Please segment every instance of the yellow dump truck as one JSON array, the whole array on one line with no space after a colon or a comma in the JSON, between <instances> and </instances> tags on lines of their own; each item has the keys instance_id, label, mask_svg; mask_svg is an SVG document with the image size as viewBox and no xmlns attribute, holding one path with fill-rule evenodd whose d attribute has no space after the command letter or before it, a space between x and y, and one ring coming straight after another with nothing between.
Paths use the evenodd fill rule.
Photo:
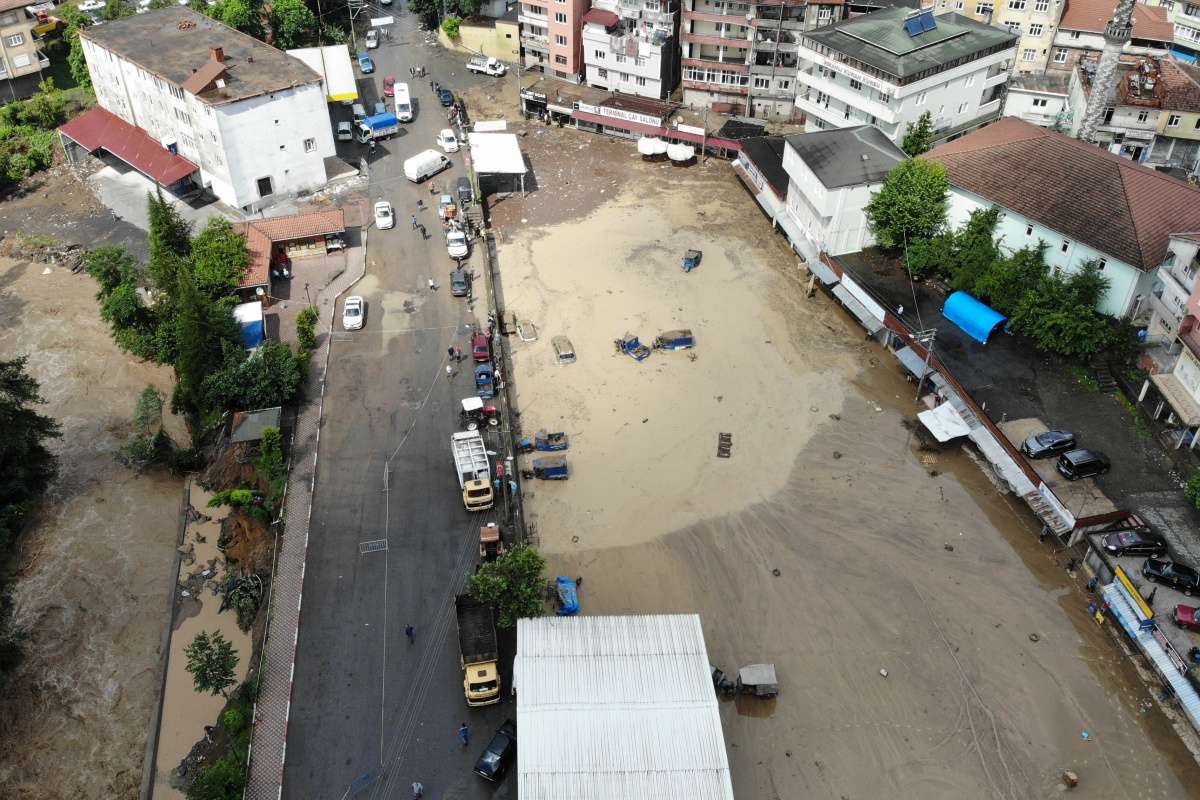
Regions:
<instances>
[{"instance_id":1,"label":"yellow dump truck","mask_svg":"<svg viewBox=\"0 0 1200 800\"><path fill-rule=\"evenodd\" d=\"M468 706L474 707L494 704L499 701L501 683L498 668L497 636L494 621L493 609L488 605L479 603L467 594L456 595L455 600L462 668L464 672L464 691Z\"/></svg>"}]
</instances>

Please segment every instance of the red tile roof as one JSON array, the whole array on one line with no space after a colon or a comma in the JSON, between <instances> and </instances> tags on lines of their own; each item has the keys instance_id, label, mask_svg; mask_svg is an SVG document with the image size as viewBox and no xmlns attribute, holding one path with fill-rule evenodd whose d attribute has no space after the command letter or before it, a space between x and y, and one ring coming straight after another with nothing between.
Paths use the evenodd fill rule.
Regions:
<instances>
[{"instance_id":1,"label":"red tile roof","mask_svg":"<svg viewBox=\"0 0 1200 800\"><path fill-rule=\"evenodd\" d=\"M274 244L345 232L344 210L338 208L329 210L271 218L251 220L235 224L235 228L245 235L250 262L238 288L250 288L269 284L272 251Z\"/></svg>"},{"instance_id":2,"label":"red tile roof","mask_svg":"<svg viewBox=\"0 0 1200 800\"><path fill-rule=\"evenodd\" d=\"M1026 123L1015 117L1008 117L937 148L922 156L944 165L951 183L1142 270L1153 270L1164 259L1170 233L1200 230L1200 191L1186 183L1070 137Z\"/></svg>"},{"instance_id":3,"label":"red tile roof","mask_svg":"<svg viewBox=\"0 0 1200 800\"><path fill-rule=\"evenodd\" d=\"M583 23L592 23L601 25L607 28L615 27L619 22L619 18L617 14L611 11L595 8L591 8L582 18Z\"/></svg>"},{"instance_id":4,"label":"red tile roof","mask_svg":"<svg viewBox=\"0 0 1200 800\"><path fill-rule=\"evenodd\" d=\"M1200 68L1194 65L1185 64L1164 58L1160 60L1160 80L1165 89L1163 108L1171 111L1200 112Z\"/></svg>"},{"instance_id":5,"label":"red tile roof","mask_svg":"<svg viewBox=\"0 0 1200 800\"><path fill-rule=\"evenodd\" d=\"M197 171L198 166L185 158L168 150L143 130L128 123L101 107L95 107L71 120L59 128L60 132L83 147L90 153L102 148L162 185L171 185Z\"/></svg>"},{"instance_id":6,"label":"red tile roof","mask_svg":"<svg viewBox=\"0 0 1200 800\"><path fill-rule=\"evenodd\" d=\"M1116 0L1069 0L1059 25L1060 29L1103 33L1116 8ZM1173 40L1173 26L1168 22L1166 6L1151 6L1141 3L1136 3L1133 13L1133 37L1168 42Z\"/></svg>"}]
</instances>

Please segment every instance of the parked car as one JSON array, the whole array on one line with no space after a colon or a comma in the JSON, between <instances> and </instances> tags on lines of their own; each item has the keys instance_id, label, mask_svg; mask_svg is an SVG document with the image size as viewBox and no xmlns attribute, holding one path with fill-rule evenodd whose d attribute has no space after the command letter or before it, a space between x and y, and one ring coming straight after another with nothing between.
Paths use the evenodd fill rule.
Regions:
<instances>
[{"instance_id":1,"label":"parked car","mask_svg":"<svg viewBox=\"0 0 1200 800\"><path fill-rule=\"evenodd\" d=\"M1200 632L1200 616L1196 607L1180 604L1174 608L1172 615L1173 621L1178 627Z\"/></svg>"},{"instance_id":2,"label":"parked car","mask_svg":"<svg viewBox=\"0 0 1200 800\"><path fill-rule=\"evenodd\" d=\"M459 269L455 269L450 274L450 288L452 296L460 297L465 296L469 293L469 279L466 271Z\"/></svg>"},{"instance_id":3,"label":"parked car","mask_svg":"<svg viewBox=\"0 0 1200 800\"><path fill-rule=\"evenodd\" d=\"M393 208L390 202L380 200L374 206L374 218L375 224L378 229L384 230L393 228L395 224L395 220Z\"/></svg>"},{"instance_id":4,"label":"parked car","mask_svg":"<svg viewBox=\"0 0 1200 800\"><path fill-rule=\"evenodd\" d=\"M501 779L515 758L516 752L516 723L510 719L504 722L496 732L475 764L474 773L490 781L497 781Z\"/></svg>"},{"instance_id":5,"label":"parked car","mask_svg":"<svg viewBox=\"0 0 1200 800\"><path fill-rule=\"evenodd\" d=\"M395 86L396 81L395 77L389 75L384 78L383 87L384 95L388 97L394 96Z\"/></svg>"},{"instance_id":6,"label":"parked car","mask_svg":"<svg viewBox=\"0 0 1200 800\"><path fill-rule=\"evenodd\" d=\"M365 46L369 49L373 49L379 47L379 36L378 29L372 28L367 31L365 39Z\"/></svg>"},{"instance_id":7,"label":"parked car","mask_svg":"<svg viewBox=\"0 0 1200 800\"><path fill-rule=\"evenodd\" d=\"M1036 459L1061 454L1076 448L1076 439L1073 433L1061 430L1049 430L1044 432L1030 436L1023 442L1020 449L1026 456Z\"/></svg>"},{"instance_id":8,"label":"parked car","mask_svg":"<svg viewBox=\"0 0 1200 800\"><path fill-rule=\"evenodd\" d=\"M1134 555L1158 556L1165 555L1168 550L1167 542L1158 534L1148 529L1132 529L1111 533L1103 537L1102 542L1105 551L1115 556Z\"/></svg>"},{"instance_id":9,"label":"parked car","mask_svg":"<svg viewBox=\"0 0 1200 800\"><path fill-rule=\"evenodd\" d=\"M92 12L99 11L105 8L107 4L105 0L86 0L78 6L80 11L87 12Z\"/></svg>"},{"instance_id":10,"label":"parked car","mask_svg":"<svg viewBox=\"0 0 1200 800\"><path fill-rule=\"evenodd\" d=\"M468 177L463 176L457 179L457 194L459 202L464 208L473 201L473 191L471 182Z\"/></svg>"},{"instance_id":11,"label":"parked car","mask_svg":"<svg viewBox=\"0 0 1200 800\"><path fill-rule=\"evenodd\" d=\"M466 258L469 253L469 245L465 233L460 230L451 230L447 235L447 250L450 257L456 260Z\"/></svg>"},{"instance_id":12,"label":"parked car","mask_svg":"<svg viewBox=\"0 0 1200 800\"><path fill-rule=\"evenodd\" d=\"M351 122L347 121L342 121L337 123L336 128L336 138L340 141L348 141L353 140L353 126Z\"/></svg>"},{"instance_id":13,"label":"parked car","mask_svg":"<svg viewBox=\"0 0 1200 800\"><path fill-rule=\"evenodd\" d=\"M454 105L454 96L450 89L443 88L438 89L438 97L440 104L444 107L448 107Z\"/></svg>"},{"instance_id":14,"label":"parked car","mask_svg":"<svg viewBox=\"0 0 1200 800\"><path fill-rule=\"evenodd\" d=\"M1200 572L1186 565L1174 561L1152 558L1148 558L1144 563L1141 571L1143 576L1148 580L1165 585L1178 590L1189 596L1200 590Z\"/></svg>"},{"instance_id":15,"label":"parked car","mask_svg":"<svg viewBox=\"0 0 1200 800\"><path fill-rule=\"evenodd\" d=\"M342 322L344 330L349 331L359 330L363 327L365 316L365 300L360 296L350 296L345 300L343 308Z\"/></svg>"},{"instance_id":16,"label":"parked car","mask_svg":"<svg viewBox=\"0 0 1200 800\"><path fill-rule=\"evenodd\" d=\"M1061 454L1056 464L1056 469L1061 475L1069 480L1075 480L1107 473L1110 468L1110 461L1104 454L1097 451L1078 449Z\"/></svg>"},{"instance_id":17,"label":"parked car","mask_svg":"<svg viewBox=\"0 0 1200 800\"><path fill-rule=\"evenodd\" d=\"M443 151L447 153L453 153L459 151L459 143L452 129L442 129L437 136L436 142Z\"/></svg>"},{"instance_id":18,"label":"parked car","mask_svg":"<svg viewBox=\"0 0 1200 800\"><path fill-rule=\"evenodd\" d=\"M374 62L366 51L360 51L357 55L357 59L360 70L365 74L369 74L375 72L375 67Z\"/></svg>"},{"instance_id":19,"label":"parked car","mask_svg":"<svg viewBox=\"0 0 1200 800\"><path fill-rule=\"evenodd\" d=\"M484 363L491 361L491 349L488 337L485 333L479 332L472 335L472 357L475 362Z\"/></svg>"}]
</instances>

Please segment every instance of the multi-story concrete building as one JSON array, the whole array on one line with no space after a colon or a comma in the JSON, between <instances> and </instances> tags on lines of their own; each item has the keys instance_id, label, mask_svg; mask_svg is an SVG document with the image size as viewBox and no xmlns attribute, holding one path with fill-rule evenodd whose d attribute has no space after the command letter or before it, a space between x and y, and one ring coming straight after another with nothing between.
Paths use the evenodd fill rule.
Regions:
<instances>
[{"instance_id":1,"label":"multi-story concrete building","mask_svg":"<svg viewBox=\"0 0 1200 800\"><path fill-rule=\"evenodd\" d=\"M1017 117L1037 126L1065 130L1071 126L1070 82L1068 76L1055 73L1038 75L1018 75L1009 80L1004 100L1003 115Z\"/></svg>"},{"instance_id":2,"label":"multi-story concrete building","mask_svg":"<svg viewBox=\"0 0 1200 800\"><path fill-rule=\"evenodd\" d=\"M187 161L194 167L189 178L231 206L253 211L281 198L321 187L327 181L325 159L336 154L327 105L320 76L295 58L188 8L174 7L112 21L80 31L80 38L99 107L64 126L64 135L90 150L131 153L132 163L161 183L176 183ZM170 162L171 182L154 173L155 163ZM144 144L125 146L139 137L158 143L157 153L147 153Z\"/></svg>"},{"instance_id":3,"label":"multi-story concrete building","mask_svg":"<svg viewBox=\"0 0 1200 800\"><path fill-rule=\"evenodd\" d=\"M1104 31L1116 8L1116 0L1070 0L1054 35L1051 56L1046 66L1047 72L1071 75L1082 57L1088 54L1099 54L1104 48ZM1165 56L1171 48L1172 28L1167 19L1166 6L1153 6L1139 3L1134 7L1131 37L1124 45L1123 54L1131 56Z\"/></svg>"},{"instance_id":4,"label":"multi-story concrete building","mask_svg":"<svg viewBox=\"0 0 1200 800\"><path fill-rule=\"evenodd\" d=\"M1174 168L1189 174L1197 174L1197 160L1200 155L1200 71L1196 67L1179 63L1169 58L1148 58L1126 59L1118 66L1115 96L1110 99L1096 132L1096 143L1123 157L1153 166ZM1082 122L1082 113L1092 92L1097 56L1093 53L1080 61L1070 81L1071 135L1078 135Z\"/></svg>"},{"instance_id":5,"label":"multi-story concrete building","mask_svg":"<svg viewBox=\"0 0 1200 800\"><path fill-rule=\"evenodd\" d=\"M1173 36L1174 48L1187 57L1194 59L1200 56L1200 3L1195 0L1173 0L1165 4L1169 7L1168 19L1173 27Z\"/></svg>"},{"instance_id":6,"label":"multi-story concrete building","mask_svg":"<svg viewBox=\"0 0 1200 800\"><path fill-rule=\"evenodd\" d=\"M997 119L1018 36L953 13L935 17L928 11L912 12L904 8L887 9L804 33L799 48L800 67L797 76L800 86L795 105L805 115L807 131L876 124L892 141L900 142L908 125L929 111L939 140L948 140Z\"/></svg>"},{"instance_id":7,"label":"multi-story concrete building","mask_svg":"<svg viewBox=\"0 0 1200 800\"><path fill-rule=\"evenodd\" d=\"M582 55L582 34L583 18L590 6L590 0L521 0L518 9L518 18L524 67L528 69L540 69L549 75L575 83L581 82L584 71L584 63Z\"/></svg>"},{"instance_id":8,"label":"multi-story concrete building","mask_svg":"<svg viewBox=\"0 0 1200 800\"><path fill-rule=\"evenodd\" d=\"M39 20L37 13L26 10L29 3L20 0L0 0L0 103L27 97L36 89L39 73L50 66L50 62L40 49L41 41L36 29L44 24L46 20Z\"/></svg>"},{"instance_id":9,"label":"multi-story concrete building","mask_svg":"<svg viewBox=\"0 0 1200 800\"><path fill-rule=\"evenodd\" d=\"M1150 301L1151 317L1146 330L1148 347L1143 355L1142 364L1150 374L1140 390L1139 401L1157 419L1168 424L1168 434L1176 448L1187 447L1195 449L1200 438L1200 276L1200 233L1172 234L1166 255L1158 269Z\"/></svg>"},{"instance_id":10,"label":"multi-story concrete building","mask_svg":"<svg viewBox=\"0 0 1200 800\"><path fill-rule=\"evenodd\" d=\"M1051 44L1064 9L1065 0L937 0L936 8L937 14L952 12L1011 31L1021 37L1017 47L1017 58L1013 70L1018 74L1035 74L1044 71L1049 55ZM1091 2L1095 0L1080 0L1080 2Z\"/></svg>"},{"instance_id":11,"label":"multi-story concrete building","mask_svg":"<svg viewBox=\"0 0 1200 800\"><path fill-rule=\"evenodd\" d=\"M589 85L639 96L664 99L678 86L680 53L677 35L679 23L678 0L593 0L592 8L584 15L582 32L585 79Z\"/></svg>"}]
</instances>

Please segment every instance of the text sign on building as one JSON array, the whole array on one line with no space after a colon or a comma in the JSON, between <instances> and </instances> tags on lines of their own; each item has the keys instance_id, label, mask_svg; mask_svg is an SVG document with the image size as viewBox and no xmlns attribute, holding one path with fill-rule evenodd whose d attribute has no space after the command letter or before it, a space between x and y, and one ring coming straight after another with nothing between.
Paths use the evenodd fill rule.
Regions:
<instances>
[{"instance_id":1,"label":"text sign on building","mask_svg":"<svg viewBox=\"0 0 1200 800\"><path fill-rule=\"evenodd\" d=\"M682 124L677 123L676 127L679 131L695 135L704 136L705 134L705 129L700 127Z\"/></svg>"},{"instance_id":2,"label":"text sign on building","mask_svg":"<svg viewBox=\"0 0 1200 800\"><path fill-rule=\"evenodd\" d=\"M809 51L805 56L811 61L832 71L842 74L878 91L890 94L895 94L897 87L865 73L841 63L827 58L815 52Z\"/></svg>"},{"instance_id":3,"label":"text sign on building","mask_svg":"<svg viewBox=\"0 0 1200 800\"><path fill-rule=\"evenodd\" d=\"M661 117L604 106L595 106L581 102L577 102L576 106L578 110L598 115L656 127L661 124Z\"/></svg>"}]
</instances>

